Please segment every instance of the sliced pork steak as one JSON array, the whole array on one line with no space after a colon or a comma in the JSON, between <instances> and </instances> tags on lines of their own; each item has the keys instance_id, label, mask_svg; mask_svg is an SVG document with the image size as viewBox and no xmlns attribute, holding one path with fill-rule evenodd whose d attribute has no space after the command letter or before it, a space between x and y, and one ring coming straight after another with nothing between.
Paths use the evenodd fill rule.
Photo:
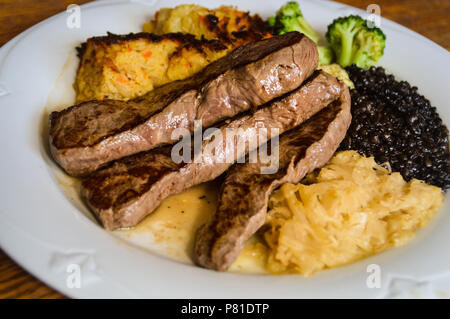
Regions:
<instances>
[{"instance_id":1,"label":"sliced pork steak","mask_svg":"<svg viewBox=\"0 0 450 319\"><path fill-rule=\"evenodd\" d=\"M346 133L351 121L350 104L350 95L346 87L339 99L310 119L298 128L281 135L279 142L279 170L274 174L261 174L261 169L264 165L260 163L235 164L228 172L220 193L218 209L208 224L201 227L197 234L194 255L197 263L204 267L223 271L227 269L237 257L248 239L264 224L266 215L269 195L277 187L286 182L297 183L308 173L315 169L324 165L333 155Z\"/></svg>"},{"instance_id":2,"label":"sliced pork steak","mask_svg":"<svg viewBox=\"0 0 450 319\"><path fill-rule=\"evenodd\" d=\"M204 128L247 110L253 109L300 86L305 79L310 76L317 66L318 56L315 44L306 37L297 32L291 33L255 42L239 48L208 66L201 72L188 79L173 82L152 91L143 97L126 102L110 100L85 102L62 111L52 113L50 117L50 147L53 157L70 175L79 176L88 174L110 161L154 148L161 145L174 143L172 132L177 128L187 128L192 134L195 120L201 120Z\"/></svg>"},{"instance_id":3,"label":"sliced pork steak","mask_svg":"<svg viewBox=\"0 0 450 319\"><path fill-rule=\"evenodd\" d=\"M194 162L176 164L171 160L170 147L157 149L139 154L117 161L110 166L93 173L82 183L82 195L85 201L105 227L110 230L117 228L134 226L147 215L157 208L163 199L172 194L178 193L190 187L216 178L232 166L233 162L251 150L251 143L245 143L245 147L241 147L240 140L234 136L226 133L228 129L240 129L250 139L256 140L257 128L277 128L280 134L297 126L339 97L342 87L335 78L325 73L318 72L314 75L301 87L283 98L273 102L251 114L244 115L220 127L221 136L210 140L205 140L201 146L202 150L201 155ZM264 143L273 136L268 133L266 137L259 136L255 148ZM231 161L224 161L230 154L234 154ZM215 149L208 153L206 149Z\"/></svg>"}]
</instances>

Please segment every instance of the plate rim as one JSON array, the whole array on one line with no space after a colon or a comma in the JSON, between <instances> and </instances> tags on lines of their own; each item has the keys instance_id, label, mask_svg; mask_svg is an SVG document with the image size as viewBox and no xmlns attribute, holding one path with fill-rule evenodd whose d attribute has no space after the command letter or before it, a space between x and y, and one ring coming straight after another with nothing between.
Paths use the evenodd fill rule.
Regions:
<instances>
[{"instance_id":1,"label":"plate rim","mask_svg":"<svg viewBox=\"0 0 450 319\"><path fill-rule=\"evenodd\" d=\"M6 254L28 272L48 286L68 297L78 297L83 298L83 293L79 294L74 290L68 290L62 285L59 286L48 280L44 279L39 270L35 269L33 265L25 263L25 259L20 256L20 253L14 252L8 245L4 245L0 236L0 246ZM0 69L1 69L9 54L14 48L19 43L29 34L38 31L40 27L47 24L65 14L65 10L34 25L13 38L3 45L0 49ZM438 44L420 34L386 18L382 18L383 23L388 22L388 25L394 26L399 31L403 33L406 32L410 35L412 35L417 39L425 42L440 50L443 50L448 53L447 50ZM88 8L106 5L132 3L139 3L142 1L112 0L114 1L100 0L80 5L81 8ZM364 11L345 4L324 0L320 0L321 2L328 3L332 3L351 10ZM158 1L152 1L157 4L158 4ZM2 227L0 224L0 230ZM108 234L110 236L114 235Z\"/></svg>"}]
</instances>

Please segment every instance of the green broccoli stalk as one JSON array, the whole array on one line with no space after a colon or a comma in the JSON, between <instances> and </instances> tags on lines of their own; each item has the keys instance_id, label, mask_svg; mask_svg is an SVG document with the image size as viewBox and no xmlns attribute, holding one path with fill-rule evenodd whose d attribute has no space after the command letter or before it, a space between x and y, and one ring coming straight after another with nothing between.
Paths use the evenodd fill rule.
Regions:
<instances>
[{"instance_id":1,"label":"green broccoli stalk","mask_svg":"<svg viewBox=\"0 0 450 319\"><path fill-rule=\"evenodd\" d=\"M334 60L334 53L330 47L322 46L318 46L319 62L320 65L324 65L331 64Z\"/></svg>"},{"instance_id":2,"label":"green broccoli stalk","mask_svg":"<svg viewBox=\"0 0 450 319\"><path fill-rule=\"evenodd\" d=\"M386 38L384 34L380 29L375 27L369 28L366 21L358 16L352 15L347 17L342 17L334 20L328 27L326 37L336 55L337 61L341 66L346 67L355 63L358 67L366 68L375 65L384 53L385 43Z\"/></svg>"},{"instance_id":3,"label":"green broccoli stalk","mask_svg":"<svg viewBox=\"0 0 450 319\"><path fill-rule=\"evenodd\" d=\"M293 1L285 3L277 12L275 16L268 19L268 24L275 30L276 34L282 34L293 31L297 31L303 33L313 41L317 43L320 37L318 33L314 30L304 17L297 2Z\"/></svg>"}]
</instances>

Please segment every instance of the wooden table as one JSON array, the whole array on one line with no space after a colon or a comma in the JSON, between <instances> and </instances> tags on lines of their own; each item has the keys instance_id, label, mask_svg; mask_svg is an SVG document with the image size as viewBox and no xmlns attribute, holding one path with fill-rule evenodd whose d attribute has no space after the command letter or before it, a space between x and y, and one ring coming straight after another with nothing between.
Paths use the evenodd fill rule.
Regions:
<instances>
[{"instance_id":1,"label":"wooden table","mask_svg":"<svg viewBox=\"0 0 450 319\"><path fill-rule=\"evenodd\" d=\"M448 50L450 49L450 28L449 24L450 12L450 1L446 0L355 0L338 0L342 2L363 9L372 3L377 3L381 9L381 15L399 23L433 40ZM89 1L83 0L0 0L0 45L2 45L23 31L42 20L64 10L71 3L81 4ZM26 272L0 250L0 298L63 298L64 296L50 288Z\"/></svg>"}]
</instances>

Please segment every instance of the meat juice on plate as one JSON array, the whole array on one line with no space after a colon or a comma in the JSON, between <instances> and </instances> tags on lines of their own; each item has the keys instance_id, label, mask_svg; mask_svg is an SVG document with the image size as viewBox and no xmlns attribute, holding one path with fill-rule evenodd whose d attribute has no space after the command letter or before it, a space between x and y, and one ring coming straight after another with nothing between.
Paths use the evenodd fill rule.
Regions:
<instances>
[{"instance_id":1,"label":"meat juice on plate","mask_svg":"<svg viewBox=\"0 0 450 319\"><path fill-rule=\"evenodd\" d=\"M218 193L220 185L214 181L194 186L179 194L173 195L164 200L158 208L135 227L131 229L124 229L113 231L114 234L140 247L159 253L163 254L176 260L186 263L192 263L193 250L196 232L199 227L206 222L216 209ZM234 264L229 271L248 273L265 273L264 267L265 255L265 246L262 245L257 237L250 240L246 245L238 260Z\"/></svg>"}]
</instances>

